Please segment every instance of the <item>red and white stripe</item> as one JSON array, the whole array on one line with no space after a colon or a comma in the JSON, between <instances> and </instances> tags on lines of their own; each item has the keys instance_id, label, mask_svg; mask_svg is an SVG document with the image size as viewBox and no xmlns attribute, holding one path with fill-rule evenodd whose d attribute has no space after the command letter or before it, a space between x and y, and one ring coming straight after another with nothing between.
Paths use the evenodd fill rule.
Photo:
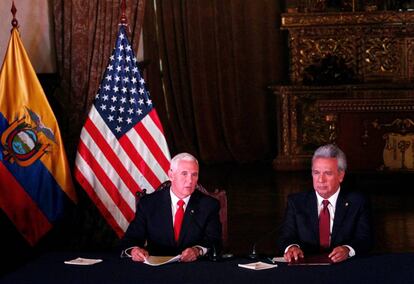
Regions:
<instances>
[{"instance_id":1,"label":"red and white stripe","mask_svg":"<svg viewBox=\"0 0 414 284\"><path fill-rule=\"evenodd\" d=\"M76 178L97 206L107 221L113 228L119 237L123 235L135 215L135 193L145 188L148 194L169 178L167 174L170 162L170 156L166 140L157 113L154 109L123 136L119 140L114 136L94 106L92 106L89 116L82 130L76 160L76 164L74 173Z\"/></svg>"}]
</instances>

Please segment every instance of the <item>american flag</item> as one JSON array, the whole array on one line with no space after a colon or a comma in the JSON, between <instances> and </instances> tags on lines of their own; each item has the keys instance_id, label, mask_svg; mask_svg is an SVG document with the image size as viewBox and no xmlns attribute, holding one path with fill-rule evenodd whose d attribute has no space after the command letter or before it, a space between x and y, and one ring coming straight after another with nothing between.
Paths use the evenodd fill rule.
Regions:
<instances>
[{"instance_id":1,"label":"american flag","mask_svg":"<svg viewBox=\"0 0 414 284\"><path fill-rule=\"evenodd\" d=\"M77 152L75 170L75 177L94 202L106 220L121 238L135 215L135 193L145 188L149 194L168 178L167 174L170 163L170 156L163 129L138 67L136 58L127 37L125 26L121 24L114 49L88 117L82 130Z\"/></svg>"}]
</instances>

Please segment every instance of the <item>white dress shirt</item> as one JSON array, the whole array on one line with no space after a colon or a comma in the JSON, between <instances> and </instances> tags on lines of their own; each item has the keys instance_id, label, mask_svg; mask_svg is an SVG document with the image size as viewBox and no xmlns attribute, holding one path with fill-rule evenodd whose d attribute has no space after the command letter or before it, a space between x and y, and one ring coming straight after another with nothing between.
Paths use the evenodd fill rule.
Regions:
<instances>
[{"instance_id":1,"label":"white dress shirt","mask_svg":"<svg viewBox=\"0 0 414 284\"><path fill-rule=\"evenodd\" d=\"M175 215L178 208L177 202L181 199L179 198L174 194L172 190L170 190L171 204L172 213L173 223L174 225L175 219ZM187 206L191 195L188 196L182 199L184 202L183 208L185 213L185 211Z\"/></svg>"},{"instance_id":2,"label":"white dress shirt","mask_svg":"<svg viewBox=\"0 0 414 284\"><path fill-rule=\"evenodd\" d=\"M173 225L175 221L175 215L178 208L177 202L181 199L177 197L172 190L170 190L171 206L172 211L172 215ZM201 249L200 254L201 257L207 253L207 248L204 247L199 245L196 245L197 248ZM182 199L184 202L183 208L185 213L185 211L186 209L191 195L188 196Z\"/></svg>"},{"instance_id":3,"label":"white dress shirt","mask_svg":"<svg viewBox=\"0 0 414 284\"><path fill-rule=\"evenodd\" d=\"M331 240L331 236L333 227L335 213L336 205L340 190L340 188L339 188L336 193L331 196L331 197L327 199L329 202L328 206L328 210L330 215L330 238ZM323 208L323 206L322 201L323 203L324 198L322 197L316 192L317 199L318 213L318 217ZM348 256L351 257L355 255L355 251L352 247L348 245L343 245L345 246L349 249L349 253Z\"/></svg>"}]
</instances>

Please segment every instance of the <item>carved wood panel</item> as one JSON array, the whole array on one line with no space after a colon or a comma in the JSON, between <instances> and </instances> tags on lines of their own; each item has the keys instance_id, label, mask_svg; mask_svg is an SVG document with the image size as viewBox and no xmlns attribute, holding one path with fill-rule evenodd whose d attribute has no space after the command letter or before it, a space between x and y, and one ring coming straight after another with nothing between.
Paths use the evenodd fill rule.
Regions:
<instances>
[{"instance_id":1,"label":"carved wood panel","mask_svg":"<svg viewBox=\"0 0 414 284\"><path fill-rule=\"evenodd\" d=\"M392 84L365 84L361 85L325 86L276 86L270 87L276 97L279 119L277 127L281 135L278 142L279 150L274 162L275 169L282 170L295 170L309 169L311 156L313 152L319 145L327 143L336 143L346 152L349 162L349 168L356 171L361 170L414 170L414 122L414 93L414 84L400 85L398 89Z\"/></svg>"},{"instance_id":2,"label":"carved wood panel","mask_svg":"<svg viewBox=\"0 0 414 284\"><path fill-rule=\"evenodd\" d=\"M348 13L288 13L282 15L282 29L288 30L291 55L291 71L290 75L292 84L302 84L304 69L329 55L334 55L344 59L346 65L354 71L359 82L366 83L375 81L388 82L406 82L414 79L412 59L412 50L414 34L414 12L402 12L385 11L366 13L362 12Z\"/></svg>"}]
</instances>

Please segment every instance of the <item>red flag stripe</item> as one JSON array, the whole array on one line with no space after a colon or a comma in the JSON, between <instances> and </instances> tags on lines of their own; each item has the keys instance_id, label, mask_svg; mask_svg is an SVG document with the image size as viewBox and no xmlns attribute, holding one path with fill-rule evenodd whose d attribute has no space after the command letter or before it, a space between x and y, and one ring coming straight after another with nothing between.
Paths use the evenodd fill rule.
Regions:
<instances>
[{"instance_id":1,"label":"red flag stripe","mask_svg":"<svg viewBox=\"0 0 414 284\"><path fill-rule=\"evenodd\" d=\"M148 148L157 161L165 171L168 171L170 163L163 152L162 151L159 144L157 144L163 141L156 141L150 131L157 129L150 116L146 116L141 122L142 123L137 124L135 128L140 136L148 147Z\"/></svg>"},{"instance_id":2,"label":"red flag stripe","mask_svg":"<svg viewBox=\"0 0 414 284\"><path fill-rule=\"evenodd\" d=\"M147 181L151 184L152 188L146 188L147 190L152 191L153 187L155 189L161 182L159 178L154 174L153 170L149 167L147 163L140 154L134 146L128 136L125 135L125 136L120 139L119 142L130 157L135 157L132 161L142 174L142 175L146 177Z\"/></svg>"},{"instance_id":3,"label":"red flag stripe","mask_svg":"<svg viewBox=\"0 0 414 284\"><path fill-rule=\"evenodd\" d=\"M130 202L126 202L126 200L121 196L120 192L115 185L112 180L108 177L98 161L93 157L96 156L92 154L82 141L78 146L78 152L83 159L88 165L89 167L94 169L93 173L97 180L100 184L102 188L100 194L106 193L105 200L108 200L108 195L112 202L107 202L110 206L118 209L125 217L125 219L130 220L133 218L135 210L135 204L136 203L132 202L132 208ZM95 184L93 188L98 188ZM128 199L131 201L131 198Z\"/></svg>"},{"instance_id":4,"label":"red flag stripe","mask_svg":"<svg viewBox=\"0 0 414 284\"><path fill-rule=\"evenodd\" d=\"M137 125L129 131L126 135L127 137L122 139L128 139L134 146L134 150L140 154L142 161L137 161L140 162L144 161L149 168L142 168L143 171L150 170L157 178L161 182L155 185L148 186L150 187L144 187L148 190L152 191L162 182L167 178L166 173L152 153L143 139L142 133L138 133L137 128L136 130Z\"/></svg>"},{"instance_id":5,"label":"red flag stripe","mask_svg":"<svg viewBox=\"0 0 414 284\"><path fill-rule=\"evenodd\" d=\"M114 151L117 151L117 149L112 148L107 142L104 138L101 133L96 127L94 123L92 123L90 119L87 119L84 127L89 133L94 141L113 168L115 169L119 176L124 182L131 191L133 193L140 190L139 186L134 180L129 173L122 162L119 158Z\"/></svg>"},{"instance_id":6,"label":"red flag stripe","mask_svg":"<svg viewBox=\"0 0 414 284\"><path fill-rule=\"evenodd\" d=\"M125 184L116 171L107 160L105 155L101 151L101 150L93 140L85 128L81 132L81 140L79 146L86 148L82 151L87 151L90 153L88 157L94 160L98 164L102 171L115 186L117 190L116 191L128 204L130 208L134 211L135 207L135 195ZM89 166L85 171L90 169L91 173L84 172L89 176L91 175L95 175Z\"/></svg>"},{"instance_id":7,"label":"red flag stripe","mask_svg":"<svg viewBox=\"0 0 414 284\"><path fill-rule=\"evenodd\" d=\"M144 133L138 133L136 129L138 127L137 125L129 131L126 135L126 137L122 137L120 141L122 143L126 143L125 146L128 144L128 146L133 146L133 148L129 147L127 148L134 153L138 153L139 157L138 159L132 161L139 167L142 174L149 173L149 176L146 176L148 180L153 186L145 189L152 191L162 182L166 180L166 172L160 165L157 158L153 154L153 152L157 152L162 154L162 151L151 151L148 146L143 139L145 135L149 135L149 130ZM166 143L163 145L162 142L160 146L164 146L168 150ZM143 119L139 124L140 124L145 120ZM161 159L165 159L164 155ZM131 144L126 141L129 140ZM134 143L131 142L134 141Z\"/></svg>"},{"instance_id":8,"label":"red flag stripe","mask_svg":"<svg viewBox=\"0 0 414 284\"><path fill-rule=\"evenodd\" d=\"M135 210L135 193L131 192L131 189L128 188L123 181L119 176L116 170L114 169L106 158L106 157L90 135L88 131L84 128L81 134L81 140L78 147L83 147L82 149L83 153L86 153L83 158L88 158L93 159L93 163L98 165L101 169L102 173L106 175L111 182L115 185L116 189L116 193L122 197L133 211ZM90 165L91 166L83 170L85 175L93 175L97 174L90 169L94 168ZM100 184L107 185L101 179ZM117 200L118 197L114 196L113 200ZM92 173L87 174L89 169Z\"/></svg>"},{"instance_id":9,"label":"red flag stripe","mask_svg":"<svg viewBox=\"0 0 414 284\"><path fill-rule=\"evenodd\" d=\"M165 140L163 127L162 126L161 122L157 113L155 109L153 109L149 114L152 119L154 123L157 127L159 132L164 140ZM168 155L169 157L169 153L165 153L167 157Z\"/></svg>"},{"instance_id":10,"label":"red flag stripe","mask_svg":"<svg viewBox=\"0 0 414 284\"><path fill-rule=\"evenodd\" d=\"M106 205L102 202L100 196L99 198L96 192L89 182L82 173L84 172L77 167L75 169L75 174L74 172L75 177L79 183L81 185L98 208L101 213L105 219L114 230L118 236L118 237L122 237L125 231L126 231L126 227L122 228L119 224L117 220L113 217L112 213L108 210Z\"/></svg>"},{"instance_id":11,"label":"red flag stripe","mask_svg":"<svg viewBox=\"0 0 414 284\"><path fill-rule=\"evenodd\" d=\"M88 163L83 158L80 154L78 154L76 167L75 170L80 171L84 179L83 182L87 181L89 185L93 190L93 194L98 198L99 198L106 209L116 221L121 229L125 231L129 223L124 214L120 210L107 193L103 186L100 182L95 174L94 169L90 168Z\"/></svg>"},{"instance_id":12,"label":"red flag stripe","mask_svg":"<svg viewBox=\"0 0 414 284\"><path fill-rule=\"evenodd\" d=\"M30 197L4 165L3 163L0 163L0 206L24 237L32 246L45 234L53 227L44 214L40 210Z\"/></svg>"},{"instance_id":13,"label":"red flag stripe","mask_svg":"<svg viewBox=\"0 0 414 284\"><path fill-rule=\"evenodd\" d=\"M147 127L154 138L159 144L160 145L160 149L163 154L163 156L168 160L163 162L163 167L165 171L168 171L170 166L170 161L171 159L168 147L168 144L165 137L163 128L161 122L157 113L155 109L149 113L149 115L152 120L154 127Z\"/></svg>"},{"instance_id":14,"label":"red flag stripe","mask_svg":"<svg viewBox=\"0 0 414 284\"><path fill-rule=\"evenodd\" d=\"M152 188L146 188L153 190L162 182L167 178L165 174L169 168L169 155L167 143L165 139L157 139L158 144L152 145L155 149L154 151L150 149L149 145L146 145L147 141L152 141L156 140L152 137L148 137L148 135L152 135L154 132L159 138L159 136L163 137L163 134L159 132L159 130L154 123L147 123L146 122L147 126L139 126L137 125L126 134L126 135L131 142L134 141L134 151L140 153L140 163L143 162L147 165L153 174L157 177L158 183L154 184L155 179L151 179ZM143 132L139 132L137 128L144 129L149 127L155 128L155 131L148 129L148 131ZM166 170L160 165L159 161L163 161L163 163L168 165L168 169ZM148 168L143 167L139 167L143 175L147 172ZM152 120L147 116L139 124L146 123L144 122ZM123 137L121 140L128 139Z\"/></svg>"},{"instance_id":15,"label":"red flag stripe","mask_svg":"<svg viewBox=\"0 0 414 284\"><path fill-rule=\"evenodd\" d=\"M100 115L97 111L93 105L89 117L91 121L99 131L101 135L102 142L108 145L116 154L116 159L121 162L122 167L127 168L128 176L136 182L138 182L138 190L144 188L148 189L153 187L151 185L138 169L133 162L135 158L124 151L124 148L120 144L117 138L113 135L111 130L107 126ZM137 189L132 192L135 193ZM134 143L135 146L138 143Z\"/></svg>"}]
</instances>

